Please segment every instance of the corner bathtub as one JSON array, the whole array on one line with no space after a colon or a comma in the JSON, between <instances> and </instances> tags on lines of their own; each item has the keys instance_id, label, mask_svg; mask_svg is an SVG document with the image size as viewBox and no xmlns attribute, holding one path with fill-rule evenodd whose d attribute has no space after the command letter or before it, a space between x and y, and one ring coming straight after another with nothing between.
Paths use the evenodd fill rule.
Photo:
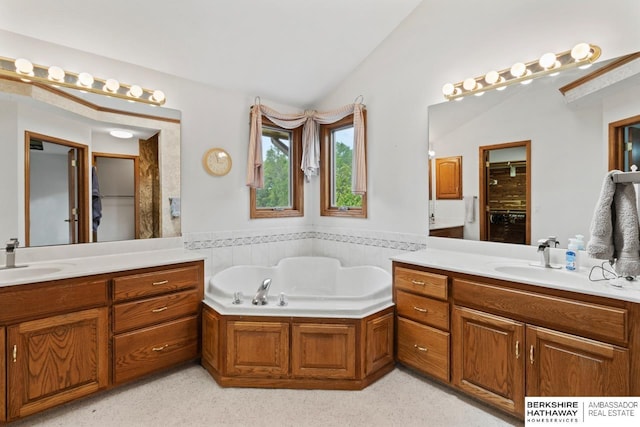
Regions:
<instances>
[{"instance_id":1,"label":"corner bathtub","mask_svg":"<svg viewBox=\"0 0 640 427\"><path fill-rule=\"evenodd\" d=\"M221 386L311 389L362 389L394 368L393 350L394 332L391 275L382 269L374 266L342 267L337 259L321 257L295 257L282 259L275 267L247 266L235 266L222 271L211 278L206 288L203 315L202 364ZM252 300L260 284L267 278L272 279L267 305L252 305ZM234 294L241 292L243 296L241 304L234 303ZM284 307L278 304L282 293L287 303Z\"/></svg>"},{"instance_id":2,"label":"corner bathtub","mask_svg":"<svg viewBox=\"0 0 640 427\"><path fill-rule=\"evenodd\" d=\"M392 305L391 275L383 269L373 266L342 267L339 260L325 257L293 257L283 259L274 267L244 265L227 268L211 278L205 292L205 303L222 314L230 314L260 316L308 316L360 318ZM268 277L272 280L268 296L268 305L254 306L251 302L260 284ZM234 296L239 291L242 296L240 304L234 304ZM287 304L283 306L279 305L279 300L282 293Z\"/></svg>"}]
</instances>

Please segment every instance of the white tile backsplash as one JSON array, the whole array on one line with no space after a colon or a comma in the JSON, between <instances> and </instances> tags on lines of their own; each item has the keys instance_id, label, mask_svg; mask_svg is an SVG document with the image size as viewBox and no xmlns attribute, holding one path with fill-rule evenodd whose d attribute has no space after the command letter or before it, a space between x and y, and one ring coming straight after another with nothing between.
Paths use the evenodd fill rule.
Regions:
<instances>
[{"instance_id":1,"label":"white tile backsplash","mask_svg":"<svg viewBox=\"0 0 640 427\"><path fill-rule=\"evenodd\" d=\"M405 252L418 250L426 248L426 235L419 235L370 230L361 230L337 227L314 227L304 226L289 228L272 228L257 230L240 230L210 233L205 232L189 233L184 236L184 248L201 251L211 248L210 272L214 274L232 265L246 264L265 265L274 265L282 258L296 256L324 256L338 258L344 266L377 265L391 272L390 256Z\"/></svg>"}]
</instances>

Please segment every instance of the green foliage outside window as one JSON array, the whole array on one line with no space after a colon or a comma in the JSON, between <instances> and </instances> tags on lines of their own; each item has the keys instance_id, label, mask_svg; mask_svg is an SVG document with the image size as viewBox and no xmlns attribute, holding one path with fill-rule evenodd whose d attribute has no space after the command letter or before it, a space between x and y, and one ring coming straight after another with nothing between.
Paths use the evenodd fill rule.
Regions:
<instances>
[{"instance_id":1,"label":"green foliage outside window","mask_svg":"<svg viewBox=\"0 0 640 427\"><path fill-rule=\"evenodd\" d=\"M344 206L351 207L362 207L362 196L353 194L351 190L352 186L352 162L353 152L352 148L342 142L336 141L334 149L335 183L335 206L340 207Z\"/></svg>"},{"instance_id":2,"label":"green foliage outside window","mask_svg":"<svg viewBox=\"0 0 640 427\"><path fill-rule=\"evenodd\" d=\"M258 208L277 208L281 207L285 208L291 206L290 193L290 165L289 156L272 147L266 151L266 157L263 161L264 181L264 187L256 190L256 203Z\"/></svg>"}]
</instances>

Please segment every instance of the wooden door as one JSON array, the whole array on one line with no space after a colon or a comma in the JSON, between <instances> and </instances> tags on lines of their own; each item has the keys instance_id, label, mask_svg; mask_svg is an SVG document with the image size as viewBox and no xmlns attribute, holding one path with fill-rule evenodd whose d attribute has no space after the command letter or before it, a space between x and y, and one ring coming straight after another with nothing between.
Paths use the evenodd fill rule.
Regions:
<instances>
[{"instance_id":1,"label":"wooden door","mask_svg":"<svg viewBox=\"0 0 640 427\"><path fill-rule=\"evenodd\" d=\"M9 356L7 374L8 418L13 419L29 415L92 393L108 386L108 316L107 308L103 307L21 323L7 328L7 344Z\"/></svg>"},{"instance_id":2,"label":"wooden door","mask_svg":"<svg viewBox=\"0 0 640 427\"><path fill-rule=\"evenodd\" d=\"M69 243L73 244L78 243L77 234L77 204L76 200L77 190L77 183L76 162L77 162L75 149L69 149L67 155L68 177L68 219L67 219L69 227Z\"/></svg>"},{"instance_id":3,"label":"wooden door","mask_svg":"<svg viewBox=\"0 0 640 427\"><path fill-rule=\"evenodd\" d=\"M435 159L436 187L436 199L462 199L462 157L460 156L453 157L439 158Z\"/></svg>"},{"instance_id":4,"label":"wooden door","mask_svg":"<svg viewBox=\"0 0 640 427\"><path fill-rule=\"evenodd\" d=\"M394 353L393 355L394 343L394 317L392 312L385 315L366 321L366 332L365 375L369 375L370 373L374 372L390 363L393 363Z\"/></svg>"},{"instance_id":5,"label":"wooden door","mask_svg":"<svg viewBox=\"0 0 640 427\"><path fill-rule=\"evenodd\" d=\"M453 312L452 324L453 350L452 382L455 386L482 400L515 414L524 413L524 347L525 327L523 323L482 312L455 306Z\"/></svg>"},{"instance_id":6,"label":"wooden door","mask_svg":"<svg viewBox=\"0 0 640 427\"><path fill-rule=\"evenodd\" d=\"M533 326L527 326L526 338L527 396L625 396L629 394L629 359L628 350L604 343L547 329Z\"/></svg>"},{"instance_id":7,"label":"wooden door","mask_svg":"<svg viewBox=\"0 0 640 427\"><path fill-rule=\"evenodd\" d=\"M255 377L264 376L288 376L289 370L289 323L279 322L227 321L227 330L226 374L231 376L238 375L250 375Z\"/></svg>"}]
</instances>

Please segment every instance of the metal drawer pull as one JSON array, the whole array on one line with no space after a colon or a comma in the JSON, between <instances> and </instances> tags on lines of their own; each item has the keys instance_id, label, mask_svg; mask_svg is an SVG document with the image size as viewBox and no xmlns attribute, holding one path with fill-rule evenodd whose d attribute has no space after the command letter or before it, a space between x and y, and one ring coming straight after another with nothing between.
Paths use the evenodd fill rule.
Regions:
<instances>
[{"instance_id":1,"label":"metal drawer pull","mask_svg":"<svg viewBox=\"0 0 640 427\"><path fill-rule=\"evenodd\" d=\"M412 279L411 282L412 284L424 286L425 284L425 282L424 281L420 281Z\"/></svg>"},{"instance_id":2,"label":"metal drawer pull","mask_svg":"<svg viewBox=\"0 0 640 427\"><path fill-rule=\"evenodd\" d=\"M158 308L151 310L153 313L157 313L162 312L168 309L168 307L167 306L163 306L165 307Z\"/></svg>"},{"instance_id":3,"label":"metal drawer pull","mask_svg":"<svg viewBox=\"0 0 640 427\"><path fill-rule=\"evenodd\" d=\"M162 351L168 347L170 345L166 344L164 346L160 347L156 347L152 348L152 351L157 352Z\"/></svg>"},{"instance_id":4,"label":"metal drawer pull","mask_svg":"<svg viewBox=\"0 0 640 427\"><path fill-rule=\"evenodd\" d=\"M154 282L153 281L152 286L155 286L167 284L170 281L166 280L162 280L164 281Z\"/></svg>"},{"instance_id":5,"label":"metal drawer pull","mask_svg":"<svg viewBox=\"0 0 640 427\"><path fill-rule=\"evenodd\" d=\"M15 364L17 361L17 345L14 345L13 348L12 356L12 360Z\"/></svg>"},{"instance_id":6,"label":"metal drawer pull","mask_svg":"<svg viewBox=\"0 0 640 427\"><path fill-rule=\"evenodd\" d=\"M413 305L413 309L416 311L423 313L427 313L428 311L427 309L414 306Z\"/></svg>"},{"instance_id":7,"label":"metal drawer pull","mask_svg":"<svg viewBox=\"0 0 640 427\"><path fill-rule=\"evenodd\" d=\"M535 346L531 345L530 350L530 363L533 364L534 364L534 347Z\"/></svg>"},{"instance_id":8,"label":"metal drawer pull","mask_svg":"<svg viewBox=\"0 0 640 427\"><path fill-rule=\"evenodd\" d=\"M515 353L516 359L519 359L520 353L520 346L519 341L516 341L515 348Z\"/></svg>"},{"instance_id":9,"label":"metal drawer pull","mask_svg":"<svg viewBox=\"0 0 640 427\"><path fill-rule=\"evenodd\" d=\"M423 347L416 345L418 344L414 344L414 348L422 352L426 352L429 350L425 347Z\"/></svg>"}]
</instances>

